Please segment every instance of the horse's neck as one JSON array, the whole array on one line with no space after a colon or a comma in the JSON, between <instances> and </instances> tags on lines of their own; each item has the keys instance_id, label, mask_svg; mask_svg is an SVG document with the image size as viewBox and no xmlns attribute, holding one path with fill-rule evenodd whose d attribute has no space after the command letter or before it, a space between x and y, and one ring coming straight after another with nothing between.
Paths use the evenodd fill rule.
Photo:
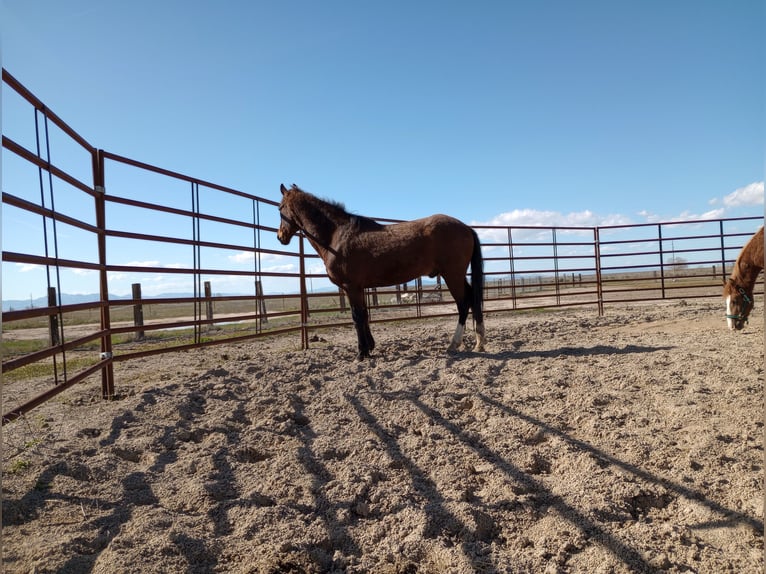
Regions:
<instances>
[{"instance_id":1,"label":"horse's neck","mask_svg":"<svg viewBox=\"0 0 766 574\"><path fill-rule=\"evenodd\" d=\"M750 244L746 250L737 258L731 276L732 282L752 289L755 284L764 264L763 259L762 250L755 249L754 245ZM755 255L757 250L761 256L760 259Z\"/></svg>"},{"instance_id":2,"label":"horse's neck","mask_svg":"<svg viewBox=\"0 0 766 574\"><path fill-rule=\"evenodd\" d=\"M347 222L348 218L344 219L337 215L333 214L331 210L314 204L310 201L306 201L304 208L304 212L308 215L303 220L304 231L312 245L319 254L322 255L321 251L332 251L332 242L333 236L337 228Z\"/></svg>"}]
</instances>

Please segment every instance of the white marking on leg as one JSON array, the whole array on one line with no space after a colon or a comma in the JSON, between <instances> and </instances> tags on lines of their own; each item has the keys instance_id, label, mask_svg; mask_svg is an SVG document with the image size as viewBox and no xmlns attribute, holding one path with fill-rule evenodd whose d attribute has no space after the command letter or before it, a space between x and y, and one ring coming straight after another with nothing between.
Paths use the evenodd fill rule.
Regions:
<instances>
[{"instance_id":1,"label":"white marking on leg","mask_svg":"<svg viewBox=\"0 0 766 574\"><path fill-rule=\"evenodd\" d=\"M485 333L484 324L479 322L476 326L476 343L474 349L475 352L483 352L484 350L485 336L484 338Z\"/></svg>"},{"instance_id":2,"label":"white marking on leg","mask_svg":"<svg viewBox=\"0 0 766 574\"><path fill-rule=\"evenodd\" d=\"M728 295L726 299L726 313L727 315L731 315L732 314L731 309L731 295ZM731 330L735 330L734 320L731 318L727 316L727 323L729 329Z\"/></svg>"},{"instance_id":3,"label":"white marking on leg","mask_svg":"<svg viewBox=\"0 0 766 574\"><path fill-rule=\"evenodd\" d=\"M464 325L458 324L456 330L451 343L449 347L448 346L448 351L452 352L457 350L461 344L464 330Z\"/></svg>"}]
</instances>

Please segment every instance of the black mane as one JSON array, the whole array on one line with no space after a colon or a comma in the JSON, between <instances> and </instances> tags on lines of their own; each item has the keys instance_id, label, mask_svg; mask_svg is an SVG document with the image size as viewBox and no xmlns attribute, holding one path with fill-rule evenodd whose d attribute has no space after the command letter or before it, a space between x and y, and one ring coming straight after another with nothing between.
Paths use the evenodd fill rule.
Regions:
<instances>
[{"instance_id":1,"label":"black mane","mask_svg":"<svg viewBox=\"0 0 766 574\"><path fill-rule=\"evenodd\" d=\"M365 216L352 213L347 210L344 204L336 200L321 198L303 190L293 183L292 188L304 194L308 198L310 198L310 202L313 208L319 212L323 212L327 215L348 219L354 227L363 228L367 228L381 225L373 219Z\"/></svg>"}]
</instances>

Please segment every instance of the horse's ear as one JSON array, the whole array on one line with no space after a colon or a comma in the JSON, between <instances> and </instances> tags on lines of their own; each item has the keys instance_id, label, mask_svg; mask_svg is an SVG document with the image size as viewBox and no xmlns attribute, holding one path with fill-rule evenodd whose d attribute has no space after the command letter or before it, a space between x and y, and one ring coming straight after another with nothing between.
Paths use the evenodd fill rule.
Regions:
<instances>
[{"instance_id":1,"label":"horse's ear","mask_svg":"<svg viewBox=\"0 0 766 574\"><path fill-rule=\"evenodd\" d=\"M280 184L280 190L282 195L284 195L287 191L287 190L284 185L285 184Z\"/></svg>"}]
</instances>

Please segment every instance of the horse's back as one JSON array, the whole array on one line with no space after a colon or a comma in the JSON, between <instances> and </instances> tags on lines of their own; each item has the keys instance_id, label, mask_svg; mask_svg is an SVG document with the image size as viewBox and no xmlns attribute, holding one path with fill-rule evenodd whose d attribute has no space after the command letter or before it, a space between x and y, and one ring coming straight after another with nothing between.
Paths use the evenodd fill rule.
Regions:
<instances>
[{"instance_id":1,"label":"horse's back","mask_svg":"<svg viewBox=\"0 0 766 574\"><path fill-rule=\"evenodd\" d=\"M342 274L354 277L357 282L366 286L380 286L403 283L422 275L463 275L471 259L474 247L474 234L471 228L454 217L440 214L427 217L393 224L360 229L346 237L347 244L339 250L345 256L339 262L343 267Z\"/></svg>"},{"instance_id":2,"label":"horse's back","mask_svg":"<svg viewBox=\"0 0 766 574\"><path fill-rule=\"evenodd\" d=\"M427 236L433 234L451 234L456 233L460 238L472 236L472 231L470 227L458 219L448 215L442 214L435 214L427 217L397 224L411 228L413 232L423 236Z\"/></svg>"}]
</instances>

